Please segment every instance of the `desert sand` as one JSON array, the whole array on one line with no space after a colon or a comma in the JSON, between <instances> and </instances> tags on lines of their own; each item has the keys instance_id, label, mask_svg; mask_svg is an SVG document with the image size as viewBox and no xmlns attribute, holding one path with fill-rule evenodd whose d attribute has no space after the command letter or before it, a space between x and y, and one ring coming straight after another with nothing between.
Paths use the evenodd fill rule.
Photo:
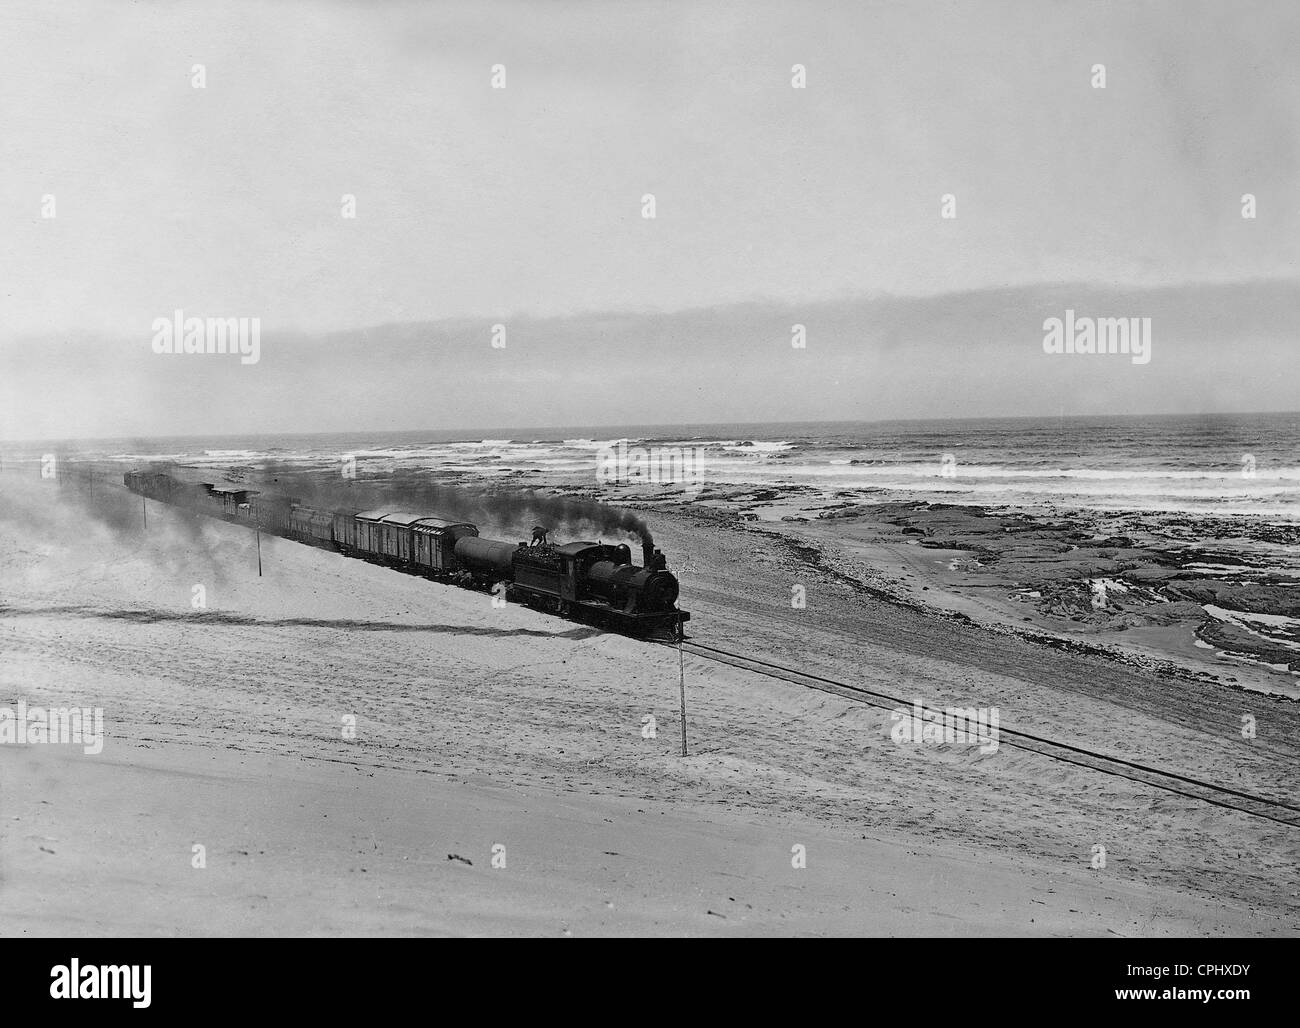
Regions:
<instances>
[{"instance_id":1,"label":"desert sand","mask_svg":"<svg viewBox=\"0 0 1300 1028\"><path fill-rule=\"evenodd\" d=\"M679 651L590 628L281 539L261 538L262 578L249 530L149 503L148 526L91 519L52 484L6 474L0 484L0 704L103 707L106 737L100 754L56 744L0 745L0 933L7 935L753 935L1295 935L1300 929L1300 832L1017 750L895 745L887 712L684 655L690 756L679 755ZM1300 795L1300 715L1294 702L1150 663L1055 648L848 583L773 528L687 508L654 512L656 539L680 574L696 638L940 705L998 706L1003 723L1282 799ZM806 587L807 608L790 608L791 585ZM1257 738L1242 739L1242 713L1256 718Z\"/></svg>"}]
</instances>

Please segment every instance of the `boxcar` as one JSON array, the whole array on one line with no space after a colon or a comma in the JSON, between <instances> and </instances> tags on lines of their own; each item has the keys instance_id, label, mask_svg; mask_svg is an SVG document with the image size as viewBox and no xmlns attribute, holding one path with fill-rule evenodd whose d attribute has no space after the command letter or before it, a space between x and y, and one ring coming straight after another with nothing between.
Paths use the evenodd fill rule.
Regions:
<instances>
[{"instance_id":1,"label":"boxcar","mask_svg":"<svg viewBox=\"0 0 1300 1028\"><path fill-rule=\"evenodd\" d=\"M248 518L264 531L275 534L288 536L290 532L290 514L293 504L291 500L277 497L268 497L253 493L248 500Z\"/></svg>"},{"instance_id":2,"label":"boxcar","mask_svg":"<svg viewBox=\"0 0 1300 1028\"><path fill-rule=\"evenodd\" d=\"M364 553L378 557L383 557L385 550L385 527L382 521L392 512L387 509L374 509L357 513L355 517L356 529L356 539L355 548Z\"/></svg>"},{"instance_id":3,"label":"boxcar","mask_svg":"<svg viewBox=\"0 0 1300 1028\"><path fill-rule=\"evenodd\" d=\"M295 504L289 510L289 533L292 538L314 545L333 548L334 544L333 534L335 517L333 513Z\"/></svg>"},{"instance_id":4,"label":"boxcar","mask_svg":"<svg viewBox=\"0 0 1300 1028\"><path fill-rule=\"evenodd\" d=\"M414 550L412 524L421 519L422 515L408 512L391 512L381 519L381 554L387 559L400 563L412 563Z\"/></svg>"},{"instance_id":5,"label":"boxcar","mask_svg":"<svg viewBox=\"0 0 1300 1028\"><path fill-rule=\"evenodd\" d=\"M208 499L208 508L220 515L231 517L239 515L241 506L254 504L257 496L255 492L237 487L204 483L203 486L207 493Z\"/></svg>"},{"instance_id":6,"label":"boxcar","mask_svg":"<svg viewBox=\"0 0 1300 1028\"><path fill-rule=\"evenodd\" d=\"M346 553L354 552L359 549L358 534L357 512L351 511L335 511L333 515L333 538L336 545Z\"/></svg>"},{"instance_id":7,"label":"boxcar","mask_svg":"<svg viewBox=\"0 0 1300 1028\"><path fill-rule=\"evenodd\" d=\"M457 570L459 566L455 556L455 544L460 538L479 535L477 527L472 524L447 521L433 517L421 517L411 525L412 542L414 550L413 562L420 567L434 572L445 573Z\"/></svg>"}]
</instances>

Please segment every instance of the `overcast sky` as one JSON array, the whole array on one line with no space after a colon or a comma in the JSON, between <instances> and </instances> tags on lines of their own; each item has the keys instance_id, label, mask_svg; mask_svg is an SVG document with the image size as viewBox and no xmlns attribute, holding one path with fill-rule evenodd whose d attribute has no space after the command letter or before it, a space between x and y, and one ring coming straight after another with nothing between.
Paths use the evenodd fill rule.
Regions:
<instances>
[{"instance_id":1,"label":"overcast sky","mask_svg":"<svg viewBox=\"0 0 1300 1028\"><path fill-rule=\"evenodd\" d=\"M309 430L1039 413L1296 408L1276 378L1294 378L1300 241L1300 4L1272 3L632 3L7 3L0 10L0 437L106 435L218 431L233 419L248 429ZM1153 359L1088 397L1064 389L1066 358L1041 354L1042 322L1070 304L1098 316L1153 316ZM189 315L261 317L263 360L253 367L217 368L220 357L152 355L150 323L180 307ZM932 371L945 354L984 372L978 397ZM425 402L441 363L464 369L455 402ZM601 395L587 381L642 382L660 377L683 386ZM523 388L544 372L561 391L502 403L500 387ZM347 386L327 399L290 392L331 379ZM808 324L808 350L789 351L790 323ZM490 350L490 324L507 324L506 350ZM1241 194L1255 194L1258 217L1241 218ZM806 66L807 89L790 88L793 64ZM356 195L356 219L340 217L342 194ZM939 217L944 193L956 196L956 219ZM1223 335L1209 341L1193 328L1209 319ZM366 365L366 345L383 343L385 359ZM1106 89L1092 88L1093 64L1106 65ZM644 193L655 194L656 218L641 217ZM506 89L491 88L495 64L506 66ZM207 88L192 88L193 65L203 64ZM673 369L654 368L658 338ZM56 218L41 217L45 195L55 196Z\"/></svg>"}]
</instances>

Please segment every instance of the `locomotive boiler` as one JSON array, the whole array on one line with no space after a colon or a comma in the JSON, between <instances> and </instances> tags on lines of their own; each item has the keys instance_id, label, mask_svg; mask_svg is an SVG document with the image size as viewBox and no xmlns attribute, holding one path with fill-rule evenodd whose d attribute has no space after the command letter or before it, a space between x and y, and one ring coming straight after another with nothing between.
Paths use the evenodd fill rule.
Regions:
<instances>
[{"instance_id":1,"label":"locomotive boiler","mask_svg":"<svg viewBox=\"0 0 1300 1028\"><path fill-rule=\"evenodd\" d=\"M599 624L638 634L667 630L679 635L689 614L676 608L679 591L678 581L667 569L664 555L647 544L643 549L643 566L634 565L628 545L590 542L530 545L474 537L460 539L456 544L456 557L480 583L505 582L508 597L563 616L580 616Z\"/></svg>"}]
</instances>

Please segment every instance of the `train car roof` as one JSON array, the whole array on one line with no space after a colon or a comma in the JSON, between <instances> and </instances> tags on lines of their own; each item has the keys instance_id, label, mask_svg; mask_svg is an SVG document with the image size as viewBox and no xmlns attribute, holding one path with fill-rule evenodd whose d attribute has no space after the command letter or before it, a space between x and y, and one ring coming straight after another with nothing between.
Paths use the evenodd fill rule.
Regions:
<instances>
[{"instance_id":1,"label":"train car roof","mask_svg":"<svg viewBox=\"0 0 1300 1028\"><path fill-rule=\"evenodd\" d=\"M393 525L408 526L415 522L427 517L427 515L416 513L397 511L388 514L382 518L384 523Z\"/></svg>"},{"instance_id":2,"label":"train car roof","mask_svg":"<svg viewBox=\"0 0 1300 1028\"><path fill-rule=\"evenodd\" d=\"M452 521L430 516L421 518L412 525L416 529L439 530L456 527L478 528L472 523L461 521Z\"/></svg>"},{"instance_id":3,"label":"train car roof","mask_svg":"<svg viewBox=\"0 0 1300 1028\"><path fill-rule=\"evenodd\" d=\"M384 507L360 512L354 515L358 520L377 521L381 521L389 515L390 511Z\"/></svg>"}]
</instances>

